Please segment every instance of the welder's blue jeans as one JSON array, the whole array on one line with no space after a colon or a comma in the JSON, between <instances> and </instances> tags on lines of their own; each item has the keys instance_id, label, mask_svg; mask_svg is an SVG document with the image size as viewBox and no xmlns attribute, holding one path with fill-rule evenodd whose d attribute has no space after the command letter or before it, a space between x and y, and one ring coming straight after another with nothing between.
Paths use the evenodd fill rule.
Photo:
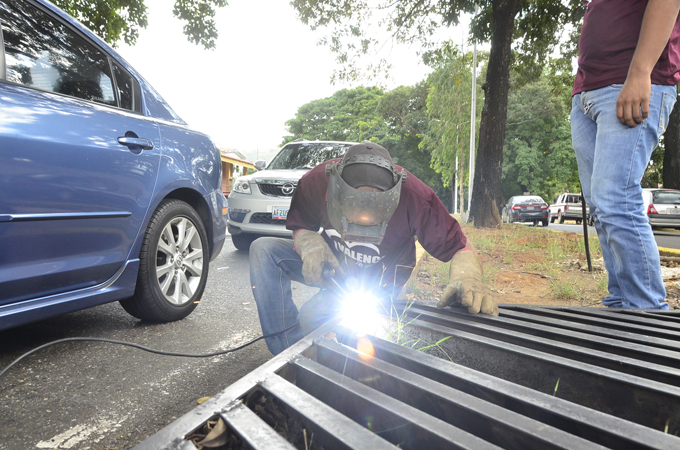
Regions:
<instances>
[{"instance_id":1,"label":"welder's blue jeans","mask_svg":"<svg viewBox=\"0 0 680 450\"><path fill-rule=\"evenodd\" d=\"M251 287L257 306L262 330L264 335L272 334L292 326L298 322L291 330L265 339L270 352L276 355L295 343L305 335L331 318L337 312L337 302L334 296L322 290L303 305L299 313L292 299L291 280L304 283L302 272L302 260L293 247L293 239L263 237L254 241L250 248L250 269Z\"/></svg>"},{"instance_id":2,"label":"welder's blue jeans","mask_svg":"<svg viewBox=\"0 0 680 450\"><path fill-rule=\"evenodd\" d=\"M609 293L603 301L604 306L619 308L669 309L665 299L666 294L660 271L660 261L658 249L644 209L641 181L653 151L665 129L677 96L676 86L652 85L649 117L641 124L631 128L621 123L616 116L616 100L623 85L613 85L599 89L578 94L573 97L571 117L572 141L578 164L580 181L586 201L595 220L595 224L609 278L608 288Z\"/></svg>"}]
</instances>

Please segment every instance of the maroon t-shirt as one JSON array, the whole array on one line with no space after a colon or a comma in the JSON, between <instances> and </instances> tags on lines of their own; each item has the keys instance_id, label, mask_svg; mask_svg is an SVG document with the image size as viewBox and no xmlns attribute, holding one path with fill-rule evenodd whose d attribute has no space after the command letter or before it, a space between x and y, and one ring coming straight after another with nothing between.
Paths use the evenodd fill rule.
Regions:
<instances>
[{"instance_id":1,"label":"maroon t-shirt","mask_svg":"<svg viewBox=\"0 0 680 450\"><path fill-rule=\"evenodd\" d=\"M649 0L593 0L588 3L579 42L579 50L578 69L572 93L574 95L584 91L589 91L614 84L621 84L625 82L630 64L638 42L643 18ZM653 70L651 77L652 84L663 85L677 85L680 80L680 21L676 20L670 39Z\"/></svg>"},{"instance_id":2,"label":"maroon t-shirt","mask_svg":"<svg viewBox=\"0 0 680 450\"><path fill-rule=\"evenodd\" d=\"M407 179L402 185L398 207L388 223L385 235L380 245L351 242L344 242L328 220L326 196L329 177L325 173L325 166L340 159L335 159L321 164L311 170L301 178L295 191L287 218L286 227L291 230L305 229L315 231L320 230L322 235L349 275L354 276L371 283L394 286L399 289L406 283L416 263L415 246L415 236L428 253L440 260L445 262L450 260L456 252L465 247L467 240L462 231L459 224L449 213L431 188L409 173ZM396 166L399 171L402 167Z\"/></svg>"}]
</instances>

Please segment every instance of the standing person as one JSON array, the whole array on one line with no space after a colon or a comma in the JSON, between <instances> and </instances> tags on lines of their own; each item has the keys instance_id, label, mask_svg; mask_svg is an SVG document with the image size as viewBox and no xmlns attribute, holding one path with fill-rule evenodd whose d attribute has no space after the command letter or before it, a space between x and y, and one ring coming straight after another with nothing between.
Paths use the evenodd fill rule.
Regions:
<instances>
[{"instance_id":1,"label":"standing person","mask_svg":"<svg viewBox=\"0 0 680 450\"><path fill-rule=\"evenodd\" d=\"M450 283L438 305L439 309L452 305L464 306L471 313L498 314L498 308L482 279L482 263L473 246L464 235L458 222L452 218L432 189L411 174L394 165L387 150L376 144L367 142L351 146L343 157L325 162L311 170L300 179L292 200L286 225L294 234L294 240L279 238L259 238L250 246L250 270L252 291L257 304L262 331L266 335L293 328L265 339L272 354L278 354L334 315L341 300L332 294L333 286L326 276L331 271L339 278L350 276L359 280L362 285L380 293L383 298L391 299L397 295L408 279L415 265L415 237L430 254L443 261L450 261ZM292 300L291 280L328 289L321 291L306 303L299 313Z\"/></svg>"},{"instance_id":2,"label":"standing person","mask_svg":"<svg viewBox=\"0 0 680 450\"><path fill-rule=\"evenodd\" d=\"M605 306L619 308L669 309L665 299L666 294L660 271L660 260L657 246L645 213L640 183L653 151L665 129L677 96L676 86L680 80L680 23L678 19L680 0L593 0L588 2L579 43L579 66L574 85L571 117L572 139L577 159L583 193L593 215L609 279L609 295L602 301Z\"/></svg>"}]
</instances>

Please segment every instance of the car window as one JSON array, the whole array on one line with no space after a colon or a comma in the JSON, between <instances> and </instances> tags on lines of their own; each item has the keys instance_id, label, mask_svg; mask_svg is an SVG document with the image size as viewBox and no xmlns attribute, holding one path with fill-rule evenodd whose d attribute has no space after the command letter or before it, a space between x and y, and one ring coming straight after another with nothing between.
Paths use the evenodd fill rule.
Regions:
<instances>
[{"instance_id":1,"label":"car window","mask_svg":"<svg viewBox=\"0 0 680 450\"><path fill-rule=\"evenodd\" d=\"M341 157L351 144L346 144L336 143L332 144L328 143L301 143L297 144L288 144L281 150L266 168L270 170L295 169L310 169L325 161L332 159Z\"/></svg>"},{"instance_id":2,"label":"car window","mask_svg":"<svg viewBox=\"0 0 680 450\"><path fill-rule=\"evenodd\" d=\"M539 197L523 197L521 198L517 198L515 203L518 204L527 204L546 203Z\"/></svg>"},{"instance_id":3,"label":"car window","mask_svg":"<svg viewBox=\"0 0 680 450\"><path fill-rule=\"evenodd\" d=\"M668 204L676 204L680 205L680 191L655 191L653 194L653 203Z\"/></svg>"},{"instance_id":4,"label":"car window","mask_svg":"<svg viewBox=\"0 0 680 450\"><path fill-rule=\"evenodd\" d=\"M120 107L137 112L141 112L141 93L139 85L135 79L121 66L113 60L112 65L116 83L116 93L118 97Z\"/></svg>"},{"instance_id":5,"label":"car window","mask_svg":"<svg viewBox=\"0 0 680 450\"><path fill-rule=\"evenodd\" d=\"M0 10L5 48L6 76L7 81L43 90L54 92L109 105L117 106L110 69L106 55L64 24L24 0L0 0Z\"/></svg>"}]
</instances>

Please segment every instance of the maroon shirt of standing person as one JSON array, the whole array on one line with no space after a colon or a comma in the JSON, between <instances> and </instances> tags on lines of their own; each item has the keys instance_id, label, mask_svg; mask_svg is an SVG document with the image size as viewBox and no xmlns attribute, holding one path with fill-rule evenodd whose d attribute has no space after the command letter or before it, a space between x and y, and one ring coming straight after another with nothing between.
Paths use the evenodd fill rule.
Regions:
<instances>
[{"instance_id":1,"label":"maroon shirt of standing person","mask_svg":"<svg viewBox=\"0 0 680 450\"><path fill-rule=\"evenodd\" d=\"M332 227L328 219L326 199L329 178L324 171L327 165L341 160L336 158L318 165L299 180L286 221L286 227L294 232L300 229L319 231L349 275L354 276L366 282L394 289L392 294L396 295L408 279L416 262L415 236L427 252L443 262L449 261L455 253L465 247L467 240L458 223L449 213L431 188L410 173L402 186L398 207L388 223L386 233L380 245L342 241L339 232ZM402 171L401 167L395 166L396 171Z\"/></svg>"},{"instance_id":2,"label":"maroon shirt of standing person","mask_svg":"<svg viewBox=\"0 0 680 450\"><path fill-rule=\"evenodd\" d=\"M632 59L638 44L643 17L649 0L593 0L585 3L587 8L579 41L579 52L578 69L572 93L574 95L584 91L590 91L615 84L623 84L626 80ZM680 16L676 21L668 43L661 54L651 74L651 83L658 85L677 85L680 79Z\"/></svg>"}]
</instances>

